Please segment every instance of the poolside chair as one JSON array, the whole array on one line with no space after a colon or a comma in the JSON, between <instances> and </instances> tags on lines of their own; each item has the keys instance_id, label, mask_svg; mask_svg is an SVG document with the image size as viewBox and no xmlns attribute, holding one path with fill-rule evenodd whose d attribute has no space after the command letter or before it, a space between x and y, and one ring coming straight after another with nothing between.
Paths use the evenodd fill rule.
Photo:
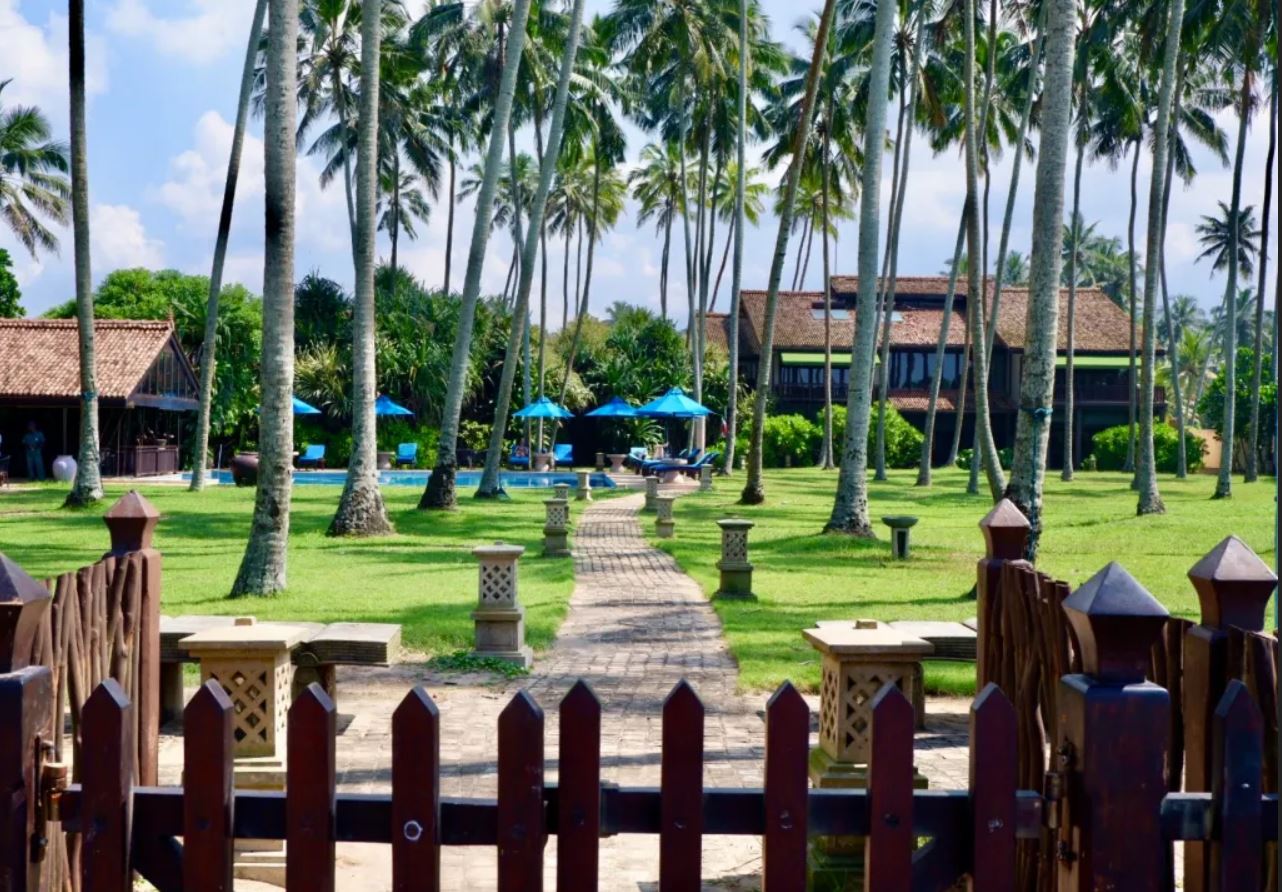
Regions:
<instances>
[{"instance_id":1,"label":"poolside chair","mask_svg":"<svg viewBox=\"0 0 1282 892\"><path fill-rule=\"evenodd\" d=\"M518 446L514 446L508 457L508 466L514 468L529 468L531 460L527 450L524 454L520 450L524 447Z\"/></svg>"},{"instance_id":2,"label":"poolside chair","mask_svg":"<svg viewBox=\"0 0 1282 892\"><path fill-rule=\"evenodd\" d=\"M687 449L678 454L677 459L685 461L685 464L679 464L672 459L659 459L651 461L643 462L640 471L644 475L659 473L676 468L683 468L696 463L700 455L700 450L694 449Z\"/></svg>"},{"instance_id":3,"label":"poolside chair","mask_svg":"<svg viewBox=\"0 0 1282 892\"><path fill-rule=\"evenodd\" d=\"M648 452L646 446L634 446L629 449L628 453L624 458L623 463L625 467L639 471L642 463L648 460Z\"/></svg>"},{"instance_id":4,"label":"poolside chair","mask_svg":"<svg viewBox=\"0 0 1282 892\"><path fill-rule=\"evenodd\" d=\"M661 474L675 472L694 477L700 473L702 467L713 462L719 457L720 453L714 451L703 453L698 460L686 464L664 463L654 463L648 473L655 474Z\"/></svg>"},{"instance_id":5,"label":"poolside chair","mask_svg":"<svg viewBox=\"0 0 1282 892\"><path fill-rule=\"evenodd\" d=\"M410 442L398 444L395 460L396 467L414 466L417 461L418 447L418 442Z\"/></svg>"},{"instance_id":6,"label":"poolside chair","mask_svg":"<svg viewBox=\"0 0 1282 892\"><path fill-rule=\"evenodd\" d=\"M556 467L573 467L573 449L572 444L566 443L559 443L554 446L554 463Z\"/></svg>"},{"instance_id":7,"label":"poolside chair","mask_svg":"<svg viewBox=\"0 0 1282 892\"><path fill-rule=\"evenodd\" d=\"M310 444L302 454L297 457L297 466L300 468L306 468L321 469L325 468L325 462L326 446L323 444Z\"/></svg>"}]
</instances>

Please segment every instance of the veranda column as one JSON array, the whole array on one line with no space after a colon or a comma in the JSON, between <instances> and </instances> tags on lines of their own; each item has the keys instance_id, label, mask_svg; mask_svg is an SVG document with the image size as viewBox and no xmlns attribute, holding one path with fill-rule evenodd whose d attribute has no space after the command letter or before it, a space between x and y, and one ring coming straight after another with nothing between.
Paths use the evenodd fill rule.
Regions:
<instances>
[{"instance_id":1,"label":"veranda column","mask_svg":"<svg viewBox=\"0 0 1282 892\"><path fill-rule=\"evenodd\" d=\"M725 599L756 599L752 584L753 565L748 561L748 534L755 524L746 519L728 518L716 521L721 531L721 557L717 564L720 575L720 586L714 597Z\"/></svg>"},{"instance_id":2,"label":"veranda column","mask_svg":"<svg viewBox=\"0 0 1282 892\"><path fill-rule=\"evenodd\" d=\"M1169 746L1170 699L1167 690L1145 680L1151 661L1150 651L1169 614L1121 565L1113 561L1065 599L1062 605L1079 642L1083 673L1063 676L1059 683L1057 751L1064 779L1066 808L1059 832L1058 887L1061 892L1097 892L1104 889L1151 892L1169 888L1164 882L1170 844L1163 834L1159 813L1166 792L1165 763Z\"/></svg>"},{"instance_id":3,"label":"veranda column","mask_svg":"<svg viewBox=\"0 0 1282 892\"><path fill-rule=\"evenodd\" d=\"M1186 758L1185 791L1204 792L1212 790L1213 758L1211 739L1215 711L1230 679L1237 677L1242 668L1230 665L1228 627L1234 626L1249 632L1263 632L1265 608L1278 580L1269 567L1241 539L1229 535L1189 570L1188 575L1199 597L1202 621L1190 629L1183 642L1183 722ZM1184 844L1184 890L1196 892L1211 888L1211 875L1206 843L1189 841Z\"/></svg>"},{"instance_id":4,"label":"veranda column","mask_svg":"<svg viewBox=\"0 0 1282 892\"><path fill-rule=\"evenodd\" d=\"M493 545L474 548L473 553L478 560L478 607L472 614L475 625L475 655L500 659L528 668L533 663L532 652L524 641L524 619L525 611L518 598L518 562L524 551L524 547L497 542Z\"/></svg>"},{"instance_id":5,"label":"veranda column","mask_svg":"<svg viewBox=\"0 0 1282 892\"><path fill-rule=\"evenodd\" d=\"M238 789L261 790L283 790L286 778L286 720L291 698L292 676L291 651L308 633L307 627L283 623L257 623L253 617L239 617L233 626L215 627L181 639L180 646L200 662L201 683L212 679L221 685L234 705L233 722L234 783ZM283 841L238 839L235 845L234 875L238 878L284 886L285 858Z\"/></svg>"}]
</instances>

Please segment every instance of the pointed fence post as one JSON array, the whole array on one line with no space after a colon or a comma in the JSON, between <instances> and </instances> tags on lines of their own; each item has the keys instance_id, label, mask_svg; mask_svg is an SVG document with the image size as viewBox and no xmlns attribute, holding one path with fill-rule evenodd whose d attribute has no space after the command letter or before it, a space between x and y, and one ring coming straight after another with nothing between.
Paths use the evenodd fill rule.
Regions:
<instances>
[{"instance_id":1,"label":"pointed fence post","mask_svg":"<svg viewBox=\"0 0 1282 892\"><path fill-rule=\"evenodd\" d=\"M1060 741L1055 742L1063 771L1067 814L1059 829L1059 892L1097 892L1102 889L1153 892L1166 888L1169 843L1163 836L1160 820L1161 803L1166 792L1165 765L1169 746L1170 698L1166 690L1145 680L1150 663L1150 649L1166 622L1169 613L1120 564L1113 562L1104 567L1062 603L1080 645L1083 673L1061 677L1058 700Z\"/></svg>"},{"instance_id":2,"label":"pointed fence post","mask_svg":"<svg viewBox=\"0 0 1282 892\"><path fill-rule=\"evenodd\" d=\"M93 744L84 748L84 763L81 768L82 788L81 804L82 836L82 889L86 892L132 892L132 874L130 863L134 748L132 707L115 679L107 678L85 702L82 714L83 738Z\"/></svg>"},{"instance_id":3,"label":"pointed fence post","mask_svg":"<svg viewBox=\"0 0 1282 892\"><path fill-rule=\"evenodd\" d=\"M977 564L977 676L979 689L991 682L998 682L1003 647L1014 646L1011 642L1001 641L1001 579L1003 567L1010 561L1022 560L1030 531L1030 522L1010 499L1003 499L978 523L985 540L985 555ZM1007 691L1008 696L1014 696L1015 691Z\"/></svg>"},{"instance_id":4,"label":"pointed fence post","mask_svg":"<svg viewBox=\"0 0 1282 892\"><path fill-rule=\"evenodd\" d=\"M39 841L33 839L37 819L38 739L52 740L50 725L54 695L52 673L47 667L29 665L35 638L51 602L50 592L0 553L0 889L23 890L40 887Z\"/></svg>"},{"instance_id":5,"label":"pointed fence post","mask_svg":"<svg viewBox=\"0 0 1282 892\"><path fill-rule=\"evenodd\" d=\"M404 698L392 716L392 887L395 892L437 892L440 885L440 768L439 711L425 688L415 687Z\"/></svg>"},{"instance_id":6,"label":"pointed fence post","mask_svg":"<svg viewBox=\"0 0 1282 892\"><path fill-rule=\"evenodd\" d=\"M665 700L662 712L661 797L659 892L697 892L702 888L701 877L703 778L704 706L693 689L684 679L674 687Z\"/></svg>"},{"instance_id":7,"label":"pointed fence post","mask_svg":"<svg viewBox=\"0 0 1282 892\"><path fill-rule=\"evenodd\" d=\"M233 750L233 704L220 684L210 679L200 687L184 710L183 720L184 736L183 802L184 820L183 843L183 885L189 892L233 892L233 847Z\"/></svg>"},{"instance_id":8,"label":"pointed fence post","mask_svg":"<svg viewBox=\"0 0 1282 892\"><path fill-rule=\"evenodd\" d=\"M1183 641L1183 715L1186 758L1185 789L1190 792L1210 792L1214 781L1212 736L1216 710L1231 680L1239 675L1242 667L1230 665L1230 626L1256 633L1263 630L1265 608L1278 579L1271 570L1241 539L1229 535L1189 570L1188 575L1198 595L1202 622L1190 628ZM1184 880L1186 892L1200 892L1212 888L1212 868L1207 859L1210 844L1189 840L1184 847Z\"/></svg>"},{"instance_id":9,"label":"pointed fence post","mask_svg":"<svg viewBox=\"0 0 1282 892\"><path fill-rule=\"evenodd\" d=\"M543 851L546 835L543 800L544 786L544 712L527 692L521 689L499 716L497 821L498 825L498 892L541 892L543 876Z\"/></svg>"}]
</instances>

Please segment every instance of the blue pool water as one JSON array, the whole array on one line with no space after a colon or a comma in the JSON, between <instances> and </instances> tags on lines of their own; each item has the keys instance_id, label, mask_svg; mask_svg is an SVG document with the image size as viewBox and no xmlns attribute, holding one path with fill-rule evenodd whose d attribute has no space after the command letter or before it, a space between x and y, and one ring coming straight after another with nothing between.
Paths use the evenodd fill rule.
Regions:
<instances>
[{"instance_id":1,"label":"blue pool water","mask_svg":"<svg viewBox=\"0 0 1282 892\"><path fill-rule=\"evenodd\" d=\"M575 473L501 472L502 485L506 488L549 488L558 483L577 485ZM379 471L379 485L424 487L430 475L430 471ZM345 481L347 472L340 470L321 471L296 471L294 477L295 485L322 485L341 486ZM456 485L460 488L475 487L480 483L481 472L474 470L459 470L456 476ZM594 473L590 477L593 488L614 488L614 482L605 473ZM233 483L230 470L214 470L210 476L216 482L229 485ZM190 472L183 474L183 479L190 479Z\"/></svg>"}]
</instances>

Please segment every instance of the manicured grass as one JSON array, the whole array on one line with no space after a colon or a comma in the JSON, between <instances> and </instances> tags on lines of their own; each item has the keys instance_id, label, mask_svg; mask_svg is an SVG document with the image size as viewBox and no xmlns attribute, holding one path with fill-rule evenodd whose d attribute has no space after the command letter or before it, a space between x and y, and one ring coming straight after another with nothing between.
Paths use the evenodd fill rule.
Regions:
<instances>
[{"instance_id":1,"label":"manicured grass","mask_svg":"<svg viewBox=\"0 0 1282 892\"><path fill-rule=\"evenodd\" d=\"M676 503L676 539L653 541L672 554L709 594L716 591L719 532L715 519L733 515L757 521L749 539L757 602L714 602L741 670L741 684L748 689L771 689L786 678L814 691L819 681L818 657L799 632L820 619L963 620L976 614L971 592L984 543L976 524L991 506L987 497L965 495L965 471L938 471L932 489L914 487L915 471L891 471L888 482L871 484L871 514L879 534L876 543L820 533L831 511L837 473L797 469L766 473L767 503L757 506L736 505L744 475L716 479L715 492L684 497ZM1038 568L1077 586L1112 559L1120 562L1175 614L1197 618L1197 598L1185 575L1194 562L1230 532L1239 535L1271 565L1274 560L1275 481L1272 477L1250 486L1235 481L1233 500L1211 501L1214 479L1203 475L1182 482L1165 476L1159 483L1168 510L1164 516L1136 518L1135 496L1121 473L1081 473L1068 485L1055 474L1047 484L1045 527ZM932 690L963 694L974 693L973 665L935 662L927 665L927 685ZM921 519L913 531L911 560L900 563L889 558L888 530L878 520L888 514L914 514Z\"/></svg>"},{"instance_id":2,"label":"manicured grass","mask_svg":"<svg viewBox=\"0 0 1282 892\"><path fill-rule=\"evenodd\" d=\"M163 515L154 541L165 557L163 609L166 613L251 614L261 619L393 622L402 624L405 647L432 655L450 653L472 645L477 569L470 548L499 540L526 546L520 567L520 597L526 608L527 641L537 649L549 646L566 611L573 584L572 561L540 556L545 490L512 490L512 501L475 503L462 491L463 509L450 513L416 511L419 488L388 486L382 490L399 534L370 540L327 538L325 534L342 488L335 486L297 486L294 492L287 593L271 598L227 599L227 595L243 554L253 503L253 490L214 486L196 495L182 487L153 485L139 487ZM100 515L125 488L112 486L101 508L81 512L60 509L65 487L49 485L43 488L0 493L0 549L37 578L89 564L105 551L109 539Z\"/></svg>"}]
</instances>

